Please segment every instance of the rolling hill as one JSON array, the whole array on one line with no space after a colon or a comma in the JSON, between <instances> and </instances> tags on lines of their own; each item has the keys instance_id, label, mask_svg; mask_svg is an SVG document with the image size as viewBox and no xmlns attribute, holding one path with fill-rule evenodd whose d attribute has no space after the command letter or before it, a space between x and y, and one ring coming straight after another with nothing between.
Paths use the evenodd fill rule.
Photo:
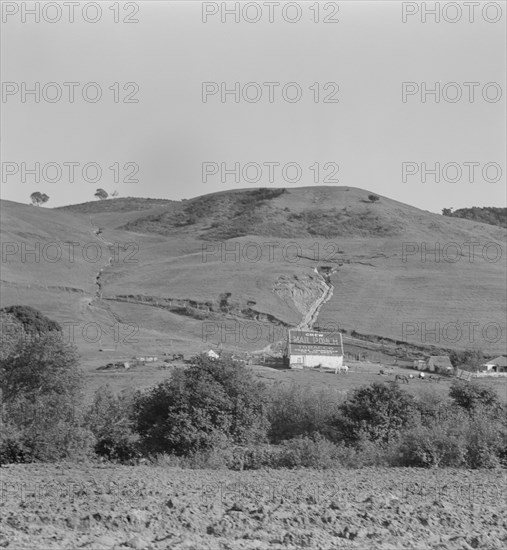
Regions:
<instances>
[{"instance_id":1,"label":"rolling hill","mask_svg":"<svg viewBox=\"0 0 507 550\"><path fill-rule=\"evenodd\" d=\"M292 189L248 189L216 193L182 201L154 199L120 198L53 209L33 207L6 201L1 202L2 274L1 305L30 304L69 328L75 323L74 341L85 358L99 357L98 348L112 350L117 357L143 353L181 352L187 354L221 344L223 348L258 350L283 338L287 328L299 325L318 300L322 301L313 318L319 326L337 327L348 332L451 349L478 348L491 355L506 352L506 230L501 227L430 213L384 197L371 203L368 191L351 187L315 187ZM21 254L40 246L40 257ZM440 248L439 262L431 251Z\"/></svg>"}]
</instances>

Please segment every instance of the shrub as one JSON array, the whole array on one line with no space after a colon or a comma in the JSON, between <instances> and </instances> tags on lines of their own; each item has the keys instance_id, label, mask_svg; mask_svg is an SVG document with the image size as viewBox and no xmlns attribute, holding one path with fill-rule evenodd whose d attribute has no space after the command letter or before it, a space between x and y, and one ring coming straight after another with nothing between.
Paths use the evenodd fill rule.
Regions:
<instances>
[{"instance_id":1,"label":"shrub","mask_svg":"<svg viewBox=\"0 0 507 550\"><path fill-rule=\"evenodd\" d=\"M337 447L331 442L318 434L312 437L300 437L283 442L281 447L281 451L277 461L278 467L293 468L307 467L310 468L327 469L339 465Z\"/></svg>"},{"instance_id":2,"label":"shrub","mask_svg":"<svg viewBox=\"0 0 507 550\"><path fill-rule=\"evenodd\" d=\"M21 323L25 332L31 335L41 335L50 332L61 332L61 327L58 322L51 319L44 315L38 310L30 306L18 305L14 305L12 306L4 307L1 311L11 315Z\"/></svg>"},{"instance_id":3,"label":"shrub","mask_svg":"<svg viewBox=\"0 0 507 550\"><path fill-rule=\"evenodd\" d=\"M507 426L505 422L505 418L492 416L490 410L479 407L474 410L474 413L468 421L466 436L466 462L468 467L473 468L493 468L501 465L507 466Z\"/></svg>"},{"instance_id":4,"label":"shrub","mask_svg":"<svg viewBox=\"0 0 507 550\"><path fill-rule=\"evenodd\" d=\"M365 439L387 443L398 436L403 428L409 424L413 416L415 405L413 397L400 389L397 384L390 384L374 383L369 386L364 386L354 390L339 407L339 414L334 423L339 436L349 443L355 443Z\"/></svg>"},{"instance_id":5,"label":"shrub","mask_svg":"<svg viewBox=\"0 0 507 550\"><path fill-rule=\"evenodd\" d=\"M294 384L290 386L281 386L272 388L269 393L270 403L268 413L270 425L269 437L272 444L299 436L310 436L317 433L324 435L330 434L332 422L338 410L338 403L335 395L324 391L317 392L308 387L302 387Z\"/></svg>"},{"instance_id":6,"label":"shrub","mask_svg":"<svg viewBox=\"0 0 507 550\"><path fill-rule=\"evenodd\" d=\"M287 192L285 188L259 188L254 190L246 192L245 196L254 200L255 201L261 201L270 200L278 197Z\"/></svg>"},{"instance_id":7,"label":"shrub","mask_svg":"<svg viewBox=\"0 0 507 550\"><path fill-rule=\"evenodd\" d=\"M245 470L256 470L264 468L274 468L278 466L280 450L276 447L266 446L251 446L243 446L234 448L231 455L228 460L227 465L229 469L242 471Z\"/></svg>"},{"instance_id":8,"label":"shrub","mask_svg":"<svg viewBox=\"0 0 507 550\"><path fill-rule=\"evenodd\" d=\"M2 413L2 417L0 420L0 465L12 463L17 463L30 462L31 460L30 450L25 445L22 431L11 423L4 421Z\"/></svg>"},{"instance_id":9,"label":"shrub","mask_svg":"<svg viewBox=\"0 0 507 550\"><path fill-rule=\"evenodd\" d=\"M500 406L498 395L494 389L472 382L464 382L460 380L454 380L449 391L449 395L457 405L469 411L472 411L478 407L481 406L491 410L497 410Z\"/></svg>"},{"instance_id":10,"label":"shrub","mask_svg":"<svg viewBox=\"0 0 507 550\"><path fill-rule=\"evenodd\" d=\"M95 393L94 400L85 417L86 424L94 435L96 440L94 448L97 455L105 457L111 460L128 461L140 457L141 455L138 443L139 437L132 430L134 420L133 416L134 398L132 394L124 392L118 396L113 393L109 386L103 386Z\"/></svg>"},{"instance_id":11,"label":"shrub","mask_svg":"<svg viewBox=\"0 0 507 550\"><path fill-rule=\"evenodd\" d=\"M436 417L431 420L427 419L425 424L419 423L403 433L399 448L401 465L405 466L426 467L437 467L441 466L458 467L465 465L466 449L466 415L456 409L453 415L449 415L445 418Z\"/></svg>"},{"instance_id":12,"label":"shrub","mask_svg":"<svg viewBox=\"0 0 507 550\"><path fill-rule=\"evenodd\" d=\"M379 198L378 196L373 194L369 194L368 197L369 201L372 202L376 202L380 200L380 196Z\"/></svg>"},{"instance_id":13,"label":"shrub","mask_svg":"<svg viewBox=\"0 0 507 550\"><path fill-rule=\"evenodd\" d=\"M213 360L204 355L192 357L192 364L185 370L176 372L172 378L163 382L145 394L138 395L135 405L136 420L135 429L141 437L143 445L149 452L156 453L168 452L178 455L188 455L193 453L222 447L230 443L243 444L262 442L266 437L268 427L264 385L254 379L253 375L244 366L228 357L223 357L219 360Z\"/></svg>"},{"instance_id":14,"label":"shrub","mask_svg":"<svg viewBox=\"0 0 507 550\"><path fill-rule=\"evenodd\" d=\"M421 416L419 421L403 432L399 446L399 465L406 466L431 467L451 467L490 468L507 464L507 430L504 419L487 408L478 406L471 413L462 407L456 405L440 409L438 414Z\"/></svg>"},{"instance_id":15,"label":"shrub","mask_svg":"<svg viewBox=\"0 0 507 550\"><path fill-rule=\"evenodd\" d=\"M446 216L462 218L507 228L507 208L491 207L473 207L469 208L463 208L452 212L452 208L444 208L441 213Z\"/></svg>"},{"instance_id":16,"label":"shrub","mask_svg":"<svg viewBox=\"0 0 507 550\"><path fill-rule=\"evenodd\" d=\"M4 425L2 427L2 437L0 441L0 454L4 462L54 461L68 458L77 459L91 456L91 449L94 442L93 435L84 427L81 412L69 401L62 401L62 396L58 394L44 394L28 399L22 396L12 400L3 406Z\"/></svg>"}]
</instances>

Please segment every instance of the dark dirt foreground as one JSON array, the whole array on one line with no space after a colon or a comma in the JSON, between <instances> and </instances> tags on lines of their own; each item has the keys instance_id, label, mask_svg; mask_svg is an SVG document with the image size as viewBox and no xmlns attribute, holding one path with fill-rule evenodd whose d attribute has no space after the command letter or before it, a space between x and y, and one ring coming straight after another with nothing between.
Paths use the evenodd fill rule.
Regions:
<instances>
[{"instance_id":1,"label":"dark dirt foreground","mask_svg":"<svg viewBox=\"0 0 507 550\"><path fill-rule=\"evenodd\" d=\"M0 547L11 549L184 549L332 549L336 548L387 549L439 548L444 549L498 549L507 547L507 471L493 471L390 469L370 468L366 469L318 472L314 470L237 472L141 466L60 465L13 465L1 468Z\"/></svg>"}]
</instances>

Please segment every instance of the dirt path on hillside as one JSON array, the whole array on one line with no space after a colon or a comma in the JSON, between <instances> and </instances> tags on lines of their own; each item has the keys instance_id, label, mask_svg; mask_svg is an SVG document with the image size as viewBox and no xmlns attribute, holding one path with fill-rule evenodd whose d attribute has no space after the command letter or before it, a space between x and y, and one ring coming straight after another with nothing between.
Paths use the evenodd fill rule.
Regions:
<instances>
[{"instance_id":1,"label":"dirt path on hillside","mask_svg":"<svg viewBox=\"0 0 507 550\"><path fill-rule=\"evenodd\" d=\"M321 309L324 304L330 300L333 295L334 288L331 282L331 277L338 269L338 265L329 272L329 274L323 275L318 272L317 268L314 268L315 272L321 277L321 283L324 290L323 294L312 304L300 323L295 329L304 331L312 329L316 322Z\"/></svg>"},{"instance_id":2,"label":"dirt path on hillside","mask_svg":"<svg viewBox=\"0 0 507 550\"><path fill-rule=\"evenodd\" d=\"M111 310L108 305L104 304L102 296L103 286L102 278L104 270L113 265L113 255L109 255L107 262L100 267L95 276L95 283L96 287L95 294L92 299L83 299L80 305L90 309L94 307L102 309L104 311L112 318L113 324L121 321ZM114 243L108 241L103 237L101 229L94 222L91 216L90 217L91 232L95 238L106 246L110 253Z\"/></svg>"},{"instance_id":3,"label":"dirt path on hillside","mask_svg":"<svg viewBox=\"0 0 507 550\"><path fill-rule=\"evenodd\" d=\"M334 266L329 272L324 275L318 272L317 268L314 268L315 273L319 276L321 285L323 292L307 309L303 316L301 322L294 328L297 330L305 331L314 329L313 327L317 321L322 307L326 303L333 297L334 287L331 281L331 276L342 266ZM277 354L274 350L280 346L280 341L266 345L263 349L253 352L254 353Z\"/></svg>"},{"instance_id":4,"label":"dirt path on hillside","mask_svg":"<svg viewBox=\"0 0 507 550\"><path fill-rule=\"evenodd\" d=\"M102 291L103 285L101 279L103 271L108 267L111 267L113 263L113 257L111 254L108 258L107 263L102 266L97 273L95 277L95 283L97 287L95 294L95 299L102 300ZM94 224L92 217L90 215L90 224L92 228L92 234L100 241L106 245L108 249L114 247L114 243L105 240L103 236L100 228Z\"/></svg>"}]
</instances>

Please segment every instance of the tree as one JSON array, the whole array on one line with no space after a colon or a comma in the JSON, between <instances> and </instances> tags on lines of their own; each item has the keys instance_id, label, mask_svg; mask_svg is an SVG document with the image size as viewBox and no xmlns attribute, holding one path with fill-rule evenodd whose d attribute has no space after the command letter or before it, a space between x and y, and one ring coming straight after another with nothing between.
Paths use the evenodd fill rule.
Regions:
<instances>
[{"instance_id":1,"label":"tree","mask_svg":"<svg viewBox=\"0 0 507 550\"><path fill-rule=\"evenodd\" d=\"M47 194L43 193L37 192L31 193L30 198L33 204L39 206L42 204L46 203L49 199L50 198Z\"/></svg>"},{"instance_id":2,"label":"tree","mask_svg":"<svg viewBox=\"0 0 507 550\"><path fill-rule=\"evenodd\" d=\"M8 356L0 359L0 388L6 402L20 395L32 400L41 395L55 395L61 398L67 397L72 400L78 399L82 385L82 376L78 368L78 355L75 347L65 342L60 333L51 332L38 336L34 336L18 341Z\"/></svg>"},{"instance_id":3,"label":"tree","mask_svg":"<svg viewBox=\"0 0 507 550\"><path fill-rule=\"evenodd\" d=\"M9 356L19 340L22 340L26 338L26 334L22 323L13 315L5 311L5 309L0 309L0 361Z\"/></svg>"},{"instance_id":4,"label":"tree","mask_svg":"<svg viewBox=\"0 0 507 550\"><path fill-rule=\"evenodd\" d=\"M452 217L453 214L452 211L454 209L450 208L446 208L442 209L442 215L444 216L448 216Z\"/></svg>"},{"instance_id":5,"label":"tree","mask_svg":"<svg viewBox=\"0 0 507 550\"><path fill-rule=\"evenodd\" d=\"M365 386L355 389L339 407L339 413L335 425L341 437L350 443L357 442L364 438L373 441L388 442L399 435L400 431L412 420L415 405L413 397L399 388L397 384L390 384L374 383L369 386Z\"/></svg>"},{"instance_id":6,"label":"tree","mask_svg":"<svg viewBox=\"0 0 507 550\"><path fill-rule=\"evenodd\" d=\"M150 452L159 453L167 452L179 455L187 455L197 451L206 450L233 443L238 444L257 443L265 440L268 428L267 411L265 404L265 389L244 366L226 356L214 361L205 355L192 357L192 365L183 371L177 371L172 378L161 383L146 394L139 394L135 403L136 430L141 437L142 446Z\"/></svg>"},{"instance_id":7,"label":"tree","mask_svg":"<svg viewBox=\"0 0 507 550\"><path fill-rule=\"evenodd\" d=\"M79 405L81 401L82 376L78 368L76 349L65 343L59 332L49 332L39 336L30 336L25 339L21 338L11 348L9 354L0 358L0 393L2 397L2 414L0 418L0 462L30 462L34 460L47 461L88 455L93 447L93 435L84 427Z\"/></svg>"},{"instance_id":8,"label":"tree","mask_svg":"<svg viewBox=\"0 0 507 550\"><path fill-rule=\"evenodd\" d=\"M134 420L133 416L134 396L132 392L124 392L118 395L114 394L107 384L96 391L93 402L85 416L86 424L96 438L95 449L96 454L115 460L128 460L139 456L138 437L132 430Z\"/></svg>"},{"instance_id":9,"label":"tree","mask_svg":"<svg viewBox=\"0 0 507 550\"><path fill-rule=\"evenodd\" d=\"M493 411L497 410L500 405L498 395L494 389L471 382L464 382L456 379L451 386L449 391L449 395L453 400L455 404L471 412L480 407Z\"/></svg>"},{"instance_id":10,"label":"tree","mask_svg":"<svg viewBox=\"0 0 507 550\"><path fill-rule=\"evenodd\" d=\"M97 189L95 194L93 195L96 197L101 200L103 200L107 199L109 195L108 194L104 189L98 188L100 189Z\"/></svg>"},{"instance_id":11,"label":"tree","mask_svg":"<svg viewBox=\"0 0 507 550\"><path fill-rule=\"evenodd\" d=\"M451 351L449 356L451 363L455 368L457 367L464 370L476 371L480 365L484 363L485 361L484 353L480 350L474 349L467 349L469 350L457 351L455 350Z\"/></svg>"},{"instance_id":12,"label":"tree","mask_svg":"<svg viewBox=\"0 0 507 550\"><path fill-rule=\"evenodd\" d=\"M380 200L380 197L376 196L378 195L371 194L367 196L369 197L367 198L371 201L370 202L374 203Z\"/></svg>"}]
</instances>

